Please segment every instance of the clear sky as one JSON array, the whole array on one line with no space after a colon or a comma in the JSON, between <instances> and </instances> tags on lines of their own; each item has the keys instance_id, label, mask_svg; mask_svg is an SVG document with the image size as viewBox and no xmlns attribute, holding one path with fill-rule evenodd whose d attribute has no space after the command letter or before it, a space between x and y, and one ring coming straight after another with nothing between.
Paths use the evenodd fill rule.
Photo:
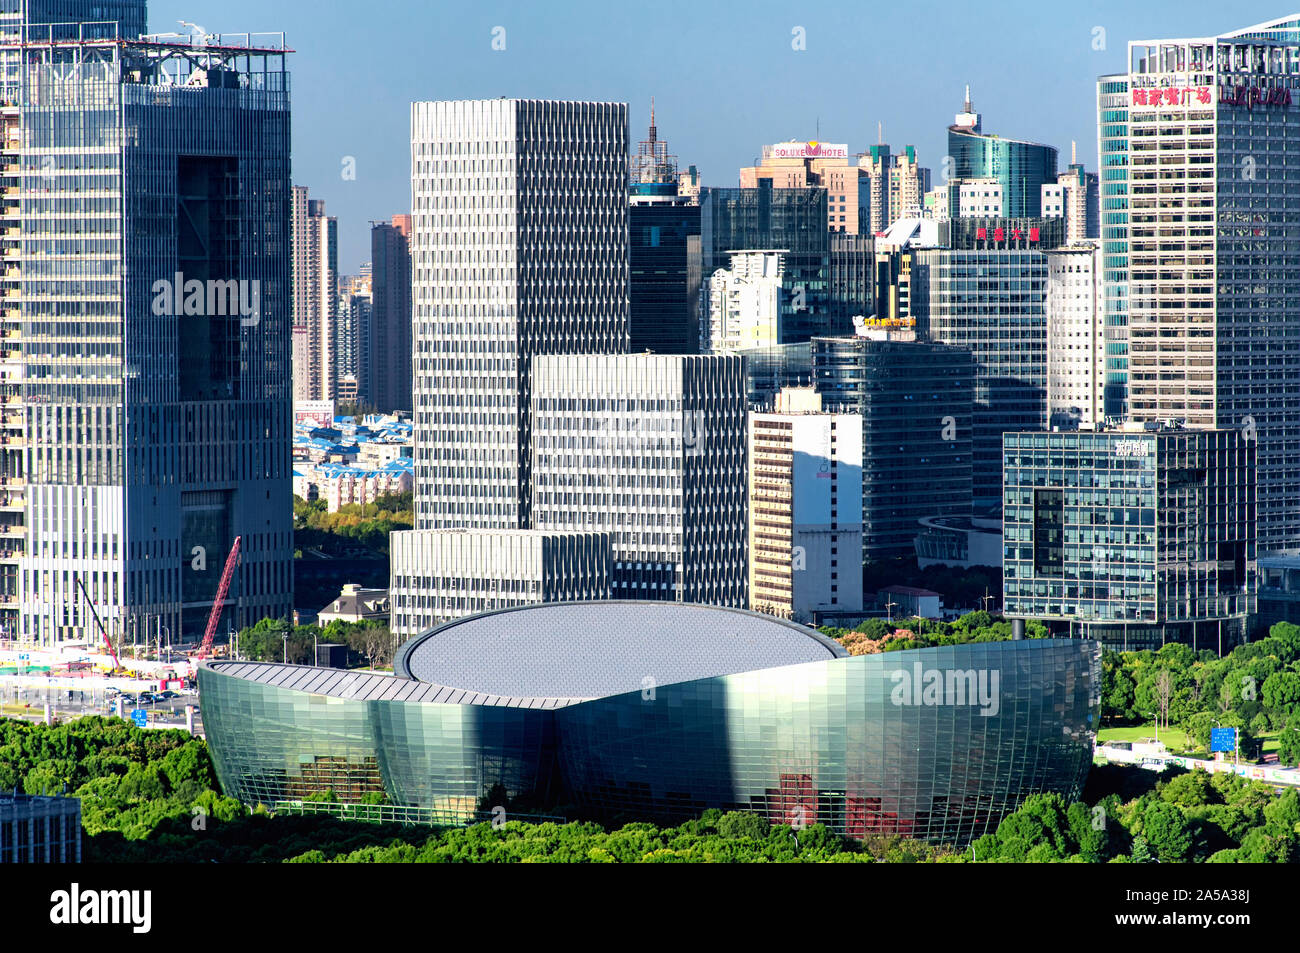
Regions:
<instances>
[{"instance_id":1,"label":"clear sky","mask_svg":"<svg viewBox=\"0 0 1300 953\"><path fill-rule=\"evenodd\" d=\"M177 30L179 18L196 22L211 32L284 32L291 48L294 182L309 188L339 220L341 270L352 274L369 256L369 223L409 209L409 102L416 100L512 97L628 101L633 143L644 137L652 94L656 99L659 131L683 165L696 164L706 185L736 185L739 166L751 164L765 142L815 138L848 145L852 154L877 141L877 124L883 122L885 143L917 146L919 159L938 176L946 146L945 132L969 82L985 131L1054 144L1066 164L1073 139L1087 168L1096 168L1095 78L1124 68L1128 40L1215 35L1296 12L1256 0L1188 0L1056 2L1049 0L918 0L811 2L671 0L643 3L585 0L530 2L422 0L151 0L149 27L154 33ZM342 178L346 156L355 159L355 180ZM504 28L505 50L492 49L496 27ZM802 28L804 50L794 50L795 28Z\"/></svg>"}]
</instances>

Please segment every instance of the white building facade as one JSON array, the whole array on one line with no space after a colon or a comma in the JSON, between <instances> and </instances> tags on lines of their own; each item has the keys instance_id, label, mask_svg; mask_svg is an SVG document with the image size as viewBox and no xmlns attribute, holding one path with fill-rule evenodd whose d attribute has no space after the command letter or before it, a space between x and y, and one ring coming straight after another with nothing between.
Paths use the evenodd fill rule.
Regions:
<instances>
[{"instance_id":1,"label":"white building facade","mask_svg":"<svg viewBox=\"0 0 1300 953\"><path fill-rule=\"evenodd\" d=\"M1048 252L1048 274L1046 308L1047 322L1047 427L1071 428L1099 422L1104 419L1105 347L1104 330L1104 298L1099 243L1094 242L1077 246L1059 248Z\"/></svg>"}]
</instances>

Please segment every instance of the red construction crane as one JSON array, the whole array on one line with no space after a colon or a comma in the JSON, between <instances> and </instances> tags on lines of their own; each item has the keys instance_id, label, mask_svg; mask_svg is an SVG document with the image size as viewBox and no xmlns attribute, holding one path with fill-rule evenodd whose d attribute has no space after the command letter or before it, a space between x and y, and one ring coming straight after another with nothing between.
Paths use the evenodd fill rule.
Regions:
<instances>
[{"instance_id":1,"label":"red construction crane","mask_svg":"<svg viewBox=\"0 0 1300 953\"><path fill-rule=\"evenodd\" d=\"M117 673L123 670L119 659L106 630L97 613L80 577L76 577L76 581L95 621L114 664L113 672Z\"/></svg>"},{"instance_id":2,"label":"red construction crane","mask_svg":"<svg viewBox=\"0 0 1300 953\"><path fill-rule=\"evenodd\" d=\"M211 648L233 575L234 569L238 561L242 537L236 537L234 543L226 561L201 645L197 655L197 659L204 659Z\"/></svg>"}]
</instances>

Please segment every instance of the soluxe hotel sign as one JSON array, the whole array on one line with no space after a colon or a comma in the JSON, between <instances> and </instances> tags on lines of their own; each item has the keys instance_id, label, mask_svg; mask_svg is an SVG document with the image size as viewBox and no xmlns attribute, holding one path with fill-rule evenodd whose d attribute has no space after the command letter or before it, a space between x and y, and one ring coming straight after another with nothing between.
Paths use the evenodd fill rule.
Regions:
<instances>
[{"instance_id":1,"label":"soluxe hotel sign","mask_svg":"<svg viewBox=\"0 0 1300 953\"><path fill-rule=\"evenodd\" d=\"M1215 100L1213 86L1189 87L1132 88L1131 93L1132 106L1158 107L1181 106L1204 106L1212 104ZM1288 88L1245 86L1225 84L1218 87L1217 103L1226 105L1243 106L1249 110L1259 107L1286 107L1292 104L1292 91Z\"/></svg>"},{"instance_id":2,"label":"soluxe hotel sign","mask_svg":"<svg viewBox=\"0 0 1300 953\"><path fill-rule=\"evenodd\" d=\"M780 159L847 158L848 154L847 144L833 144L816 141L802 142L792 142L777 143L770 147L770 157Z\"/></svg>"}]
</instances>

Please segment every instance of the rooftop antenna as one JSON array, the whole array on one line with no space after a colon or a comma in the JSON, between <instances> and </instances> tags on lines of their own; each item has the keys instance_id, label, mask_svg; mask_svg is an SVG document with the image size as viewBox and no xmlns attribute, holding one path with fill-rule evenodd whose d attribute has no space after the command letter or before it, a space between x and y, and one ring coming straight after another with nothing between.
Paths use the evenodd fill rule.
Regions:
<instances>
[{"instance_id":1,"label":"rooftop antenna","mask_svg":"<svg viewBox=\"0 0 1300 953\"><path fill-rule=\"evenodd\" d=\"M1071 146L1071 165L1077 164L1077 142L1072 139Z\"/></svg>"},{"instance_id":2,"label":"rooftop antenna","mask_svg":"<svg viewBox=\"0 0 1300 953\"><path fill-rule=\"evenodd\" d=\"M965 91L964 112L968 113L972 112L972 105L969 84L966 84Z\"/></svg>"},{"instance_id":3,"label":"rooftop antenna","mask_svg":"<svg viewBox=\"0 0 1300 953\"><path fill-rule=\"evenodd\" d=\"M883 121L878 121L878 144L883 146Z\"/></svg>"}]
</instances>

